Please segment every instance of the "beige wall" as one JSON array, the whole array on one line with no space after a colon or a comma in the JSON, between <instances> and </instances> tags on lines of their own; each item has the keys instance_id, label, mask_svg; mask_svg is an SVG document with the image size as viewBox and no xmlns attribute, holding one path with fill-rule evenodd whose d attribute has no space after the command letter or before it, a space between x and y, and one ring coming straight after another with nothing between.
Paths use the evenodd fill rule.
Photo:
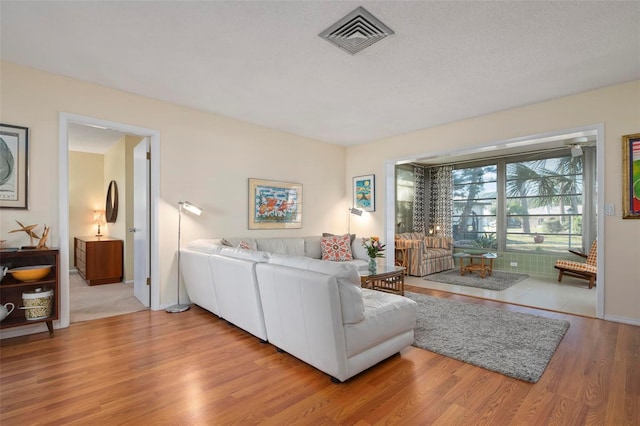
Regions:
<instances>
[{"instance_id":1,"label":"beige wall","mask_svg":"<svg viewBox=\"0 0 640 426\"><path fill-rule=\"evenodd\" d=\"M70 151L69 156L69 245L70 249L69 264L70 269L75 269L72 249L75 236L91 236L97 234L97 226L93 221L93 210L104 210L104 191L103 187L104 175L104 164L103 155ZM50 222L52 231L57 235L58 222ZM59 244L53 240L50 246L56 246ZM103 234L105 229L101 227L101 231ZM33 180L34 174L33 170L31 174Z\"/></svg>"},{"instance_id":2,"label":"beige wall","mask_svg":"<svg viewBox=\"0 0 640 426\"><path fill-rule=\"evenodd\" d=\"M375 212L351 228L360 234L366 231L382 235L384 231L384 205L386 201L384 186L384 164L386 160L451 152L515 138L603 123L605 128L604 171L605 188L599 188L605 203L615 205L617 215L604 217L604 235L599 236L600 244L604 244L606 268L604 279L605 286L604 309L606 318L640 323L640 220L622 220L621 135L640 132L640 81L623 84L474 118L377 141L364 145L349 148L347 152L347 177L372 173L376 174L378 185L376 193L378 206ZM347 181L345 188L349 190L351 184Z\"/></svg>"},{"instance_id":3,"label":"beige wall","mask_svg":"<svg viewBox=\"0 0 640 426\"><path fill-rule=\"evenodd\" d=\"M106 226L107 229L105 234L112 238L123 240L123 251L124 259L126 259L127 217L127 184L126 161L126 138L124 135L120 140L113 145L104 155L104 199L106 202L106 196L110 182L114 180L116 183L118 191L118 211L115 223L108 223ZM126 282L127 272L128 272L125 264L124 279Z\"/></svg>"},{"instance_id":4,"label":"beige wall","mask_svg":"<svg viewBox=\"0 0 640 426\"><path fill-rule=\"evenodd\" d=\"M200 218L183 221L182 238L183 244L195 238L221 236L301 236L346 230L345 148L198 111L9 63L1 62L0 67L0 122L23 126L30 128L31 207L29 211L2 211L0 221L3 238L18 218L30 223L51 223L51 245L56 246L59 241L58 218L59 214L58 195L59 152L58 129L59 112L65 112L153 129L160 133L160 230L160 302L164 305L175 303L177 224L177 201L186 199L203 207L205 211ZM298 182L303 184L304 210L303 229L250 231L247 226L248 204L248 181L250 177Z\"/></svg>"}]
</instances>

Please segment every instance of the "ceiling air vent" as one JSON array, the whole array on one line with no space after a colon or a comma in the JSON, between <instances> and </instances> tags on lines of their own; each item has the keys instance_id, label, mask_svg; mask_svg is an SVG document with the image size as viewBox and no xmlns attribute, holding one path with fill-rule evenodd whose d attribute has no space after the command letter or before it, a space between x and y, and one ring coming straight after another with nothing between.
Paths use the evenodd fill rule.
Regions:
<instances>
[{"instance_id":1,"label":"ceiling air vent","mask_svg":"<svg viewBox=\"0 0 640 426\"><path fill-rule=\"evenodd\" d=\"M319 36L334 44L353 55L378 41L395 33L393 31L362 7L358 8L319 34Z\"/></svg>"}]
</instances>

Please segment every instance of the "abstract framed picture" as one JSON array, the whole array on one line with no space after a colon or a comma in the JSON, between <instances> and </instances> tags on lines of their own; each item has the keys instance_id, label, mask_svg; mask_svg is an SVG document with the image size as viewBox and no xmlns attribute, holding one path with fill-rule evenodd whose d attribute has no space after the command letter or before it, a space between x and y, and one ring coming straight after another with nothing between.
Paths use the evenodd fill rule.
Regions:
<instances>
[{"instance_id":1,"label":"abstract framed picture","mask_svg":"<svg viewBox=\"0 0 640 426\"><path fill-rule=\"evenodd\" d=\"M623 180L623 219L640 219L640 133L622 136Z\"/></svg>"},{"instance_id":2,"label":"abstract framed picture","mask_svg":"<svg viewBox=\"0 0 640 426\"><path fill-rule=\"evenodd\" d=\"M369 212L375 212L375 175L371 174L371 175L358 176L353 178L353 206L361 210Z\"/></svg>"},{"instance_id":3,"label":"abstract framed picture","mask_svg":"<svg viewBox=\"0 0 640 426\"><path fill-rule=\"evenodd\" d=\"M293 229L302 228L302 184L269 180L249 178L249 229Z\"/></svg>"},{"instance_id":4,"label":"abstract framed picture","mask_svg":"<svg viewBox=\"0 0 640 426\"><path fill-rule=\"evenodd\" d=\"M28 180L29 176L28 163L28 128L24 127L5 124L0 124L0 208L24 209L28 209Z\"/></svg>"}]
</instances>

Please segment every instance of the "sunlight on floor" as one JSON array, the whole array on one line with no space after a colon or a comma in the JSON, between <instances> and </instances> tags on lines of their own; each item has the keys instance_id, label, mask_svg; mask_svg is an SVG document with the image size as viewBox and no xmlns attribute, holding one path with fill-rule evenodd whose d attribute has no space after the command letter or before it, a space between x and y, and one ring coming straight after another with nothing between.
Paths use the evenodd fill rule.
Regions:
<instances>
[{"instance_id":1,"label":"sunlight on floor","mask_svg":"<svg viewBox=\"0 0 640 426\"><path fill-rule=\"evenodd\" d=\"M510 303L591 317L596 317L596 288L589 289L586 281L565 276L560 284L556 278L538 277L530 277L503 291L495 291L428 281L421 277L406 276L404 284L420 287L494 300Z\"/></svg>"}]
</instances>

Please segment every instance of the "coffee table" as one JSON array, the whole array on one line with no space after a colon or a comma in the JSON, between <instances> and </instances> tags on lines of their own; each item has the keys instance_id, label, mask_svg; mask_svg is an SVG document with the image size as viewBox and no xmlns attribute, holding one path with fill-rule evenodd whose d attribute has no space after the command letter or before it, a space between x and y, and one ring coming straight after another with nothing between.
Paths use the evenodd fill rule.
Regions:
<instances>
[{"instance_id":1,"label":"coffee table","mask_svg":"<svg viewBox=\"0 0 640 426\"><path fill-rule=\"evenodd\" d=\"M404 274L405 268L403 267L393 265L389 266L383 264L379 265L375 274L368 272L360 272L361 287L371 289L397 294L404 296Z\"/></svg>"},{"instance_id":2,"label":"coffee table","mask_svg":"<svg viewBox=\"0 0 640 426\"><path fill-rule=\"evenodd\" d=\"M491 276L493 268L493 260L498 257L497 253L484 253L480 254L458 253L453 256L459 258L460 266L460 274L461 276L467 273L478 272L483 280L486 275ZM468 263L465 263L464 259L468 259Z\"/></svg>"}]
</instances>

